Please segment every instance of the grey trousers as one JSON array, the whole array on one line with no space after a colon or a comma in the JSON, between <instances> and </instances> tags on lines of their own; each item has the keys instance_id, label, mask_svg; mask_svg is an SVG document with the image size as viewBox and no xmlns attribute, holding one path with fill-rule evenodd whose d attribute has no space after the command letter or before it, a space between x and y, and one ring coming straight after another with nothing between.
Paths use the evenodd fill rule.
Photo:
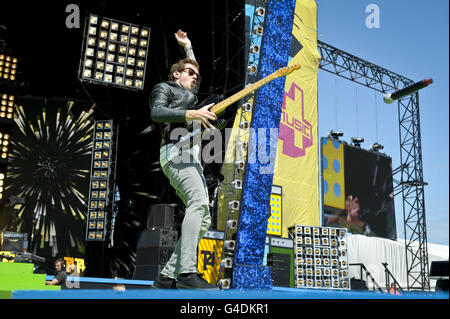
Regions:
<instances>
[{"instance_id":1,"label":"grey trousers","mask_svg":"<svg viewBox=\"0 0 450 319\"><path fill-rule=\"evenodd\" d=\"M162 168L164 173L168 178L172 186L186 207L185 215L182 223L181 234L174 251L170 259L161 272L161 274L176 280L179 274L186 273L197 273L197 246L202 237L210 227L211 221L208 204L209 204L208 190L201 165L196 163L184 163L176 164L170 161Z\"/></svg>"}]
</instances>

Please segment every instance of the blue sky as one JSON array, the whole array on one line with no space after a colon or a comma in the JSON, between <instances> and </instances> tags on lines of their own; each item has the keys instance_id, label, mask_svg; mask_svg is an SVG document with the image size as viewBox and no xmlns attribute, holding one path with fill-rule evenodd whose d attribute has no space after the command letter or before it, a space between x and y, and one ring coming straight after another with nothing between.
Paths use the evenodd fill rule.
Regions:
<instances>
[{"instance_id":1,"label":"blue sky","mask_svg":"<svg viewBox=\"0 0 450 319\"><path fill-rule=\"evenodd\" d=\"M422 1L414 0L377 1L373 0L316 0L318 8L318 39L360 58L416 81L431 77L434 83L420 91L419 96L422 154L424 179L429 185L425 187L425 203L428 243L449 244L449 67L449 2L445 0ZM359 136L366 138L361 147L368 149L376 140L386 148L382 151L392 157L394 170L400 165L398 110L397 103L387 104L383 103L383 95L365 87L319 69L318 82L319 100L319 136L326 136L331 129L338 129L344 131L344 140L350 142L351 137ZM371 14L366 12L366 7L371 4L377 4L380 13L379 28L367 28L365 19ZM401 194L395 198L398 238L404 238L404 223Z\"/></svg>"}]
</instances>

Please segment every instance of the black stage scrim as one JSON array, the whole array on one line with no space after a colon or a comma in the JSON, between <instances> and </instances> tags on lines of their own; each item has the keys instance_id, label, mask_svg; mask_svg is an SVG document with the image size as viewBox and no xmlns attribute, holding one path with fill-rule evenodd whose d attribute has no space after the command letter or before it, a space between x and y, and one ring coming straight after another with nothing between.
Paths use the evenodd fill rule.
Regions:
<instances>
[{"instance_id":1,"label":"black stage scrim","mask_svg":"<svg viewBox=\"0 0 450 319\"><path fill-rule=\"evenodd\" d=\"M396 229L392 169L392 159L385 154L373 151L369 151L333 140L322 139L322 159L324 204L323 209L323 226L340 227L346 227L351 233L386 238L396 240L397 236Z\"/></svg>"},{"instance_id":2,"label":"black stage scrim","mask_svg":"<svg viewBox=\"0 0 450 319\"><path fill-rule=\"evenodd\" d=\"M25 206L19 216L19 225L17 231L28 234L32 238L31 252L47 259L46 263L53 268L53 262L56 257L82 257L85 250L84 240L86 224L86 205L89 188L89 174L91 157L93 118L91 108L84 103L70 101L66 99L58 99L22 98L16 110L15 125L12 132L12 151L10 155L8 169L8 184L5 191L5 197L18 196L25 198Z\"/></svg>"}]
</instances>

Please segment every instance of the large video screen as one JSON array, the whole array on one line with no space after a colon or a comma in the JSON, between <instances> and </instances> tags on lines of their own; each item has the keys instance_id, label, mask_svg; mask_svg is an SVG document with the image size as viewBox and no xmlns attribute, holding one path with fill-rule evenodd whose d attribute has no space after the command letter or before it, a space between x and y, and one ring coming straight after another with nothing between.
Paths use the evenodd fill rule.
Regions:
<instances>
[{"instance_id":1,"label":"large video screen","mask_svg":"<svg viewBox=\"0 0 450 319\"><path fill-rule=\"evenodd\" d=\"M322 138L322 170L323 216L322 222L323 226L340 227L346 227L349 232L371 236L387 238L396 240L397 236L396 229L392 171L392 158L382 153L362 149L334 140Z\"/></svg>"},{"instance_id":2,"label":"large video screen","mask_svg":"<svg viewBox=\"0 0 450 319\"><path fill-rule=\"evenodd\" d=\"M84 241L86 224L87 198L89 191L89 183L93 127L93 112L80 102L67 101L59 99L47 99L31 98L22 100L16 111L15 124L11 134L12 151L9 158L8 175L5 188L4 227L9 230L28 234L30 240L29 251L46 259L46 264L53 269L53 263L56 258L68 257L82 257L85 249ZM16 216L7 201L12 195L25 199L25 205ZM17 227L9 228L15 222Z\"/></svg>"}]
</instances>

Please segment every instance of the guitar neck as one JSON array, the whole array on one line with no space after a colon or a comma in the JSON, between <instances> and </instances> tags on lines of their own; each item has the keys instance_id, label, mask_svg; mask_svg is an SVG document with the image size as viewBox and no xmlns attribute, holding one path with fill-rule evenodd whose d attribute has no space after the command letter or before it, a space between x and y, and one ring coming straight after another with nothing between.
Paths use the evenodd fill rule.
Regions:
<instances>
[{"instance_id":1,"label":"guitar neck","mask_svg":"<svg viewBox=\"0 0 450 319\"><path fill-rule=\"evenodd\" d=\"M222 112L230 105L243 98L259 88L263 86L276 78L276 75L273 73L264 78L248 86L244 89L231 96L224 100L211 107L210 111L216 113L214 114L218 114Z\"/></svg>"}]
</instances>

